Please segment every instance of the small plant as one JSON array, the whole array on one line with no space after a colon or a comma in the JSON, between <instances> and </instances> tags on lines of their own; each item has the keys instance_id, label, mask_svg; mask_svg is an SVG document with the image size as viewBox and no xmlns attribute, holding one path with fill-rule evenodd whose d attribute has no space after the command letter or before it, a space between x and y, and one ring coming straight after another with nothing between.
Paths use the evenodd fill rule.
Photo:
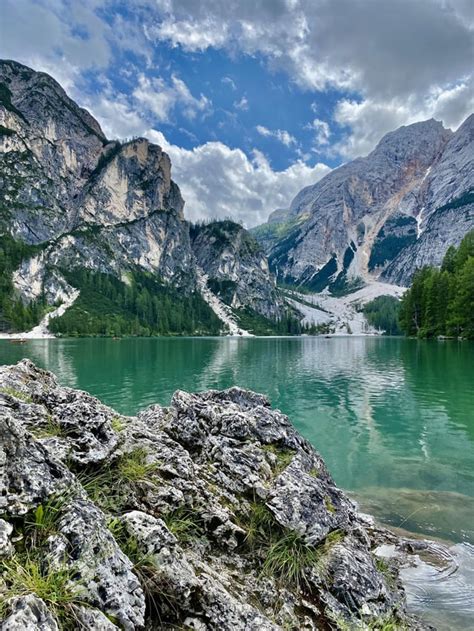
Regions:
<instances>
[{"instance_id":1,"label":"small plant","mask_svg":"<svg viewBox=\"0 0 474 631\"><path fill-rule=\"evenodd\" d=\"M200 538L205 534L204 522L201 516L197 511L187 507L181 507L176 510L162 517L169 531L177 538L180 543L187 543Z\"/></svg>"},{"instance_id":2,"label":"small plant","mask_svg":"<svg viewBox=\"0 0 474 631\"><path fill-rule=\"evenodd\" d=\"M30 594L34 594L45 602L48 607L59 621L63 627L72 626L75 618L74 605L82 604L77 588L73 588L71 580L71 571L66 569L56 570L48 570L43 572L39 562L27 555L23 558L16 555L11 559L0 562L0 572L6 587L4 593L5 601L10 598Z\"/></svg>"},{"instance_id":3,"label":"small plant","mask_svg":"<svg viewBox=\"0 0 474 631\"><path fill-rule=\"evenodd\" d=\"M296 452L290 449L286 448L281 448L273 444L269 444L262 447L265 452L274 454L276 457L276 463L273 464L274 471L278 475L284 471L289 465L291 463Z\"/></svg>"},{"instance_id":4,"label":"small plant","mask_svg":"<svg viewBox=\"0 0 474 631\"><path fill-rule=\"evenodd\" d=\"M269 575L273 575L277 577L285 584L295 586L300 589L307 580L306 575L306 571L308 567L316 565L320 557L320 553L317 548L307 543L302 536L297 533L291 531L269 546L265 560L263 564L263 573Z\"/></svg>"},{"instance_id":5,"label":"small plant","mask_svg":"<svg viewBox=\"0 0 474 631\"><path fill-rule=\"evenodd\" d=\"M239 525L246 531L245 544L252 549L267 545L277 536L281 536L281 528L275 520L274 516L264 503L258 499L254 499L249 505L248 509L244 514L240 516Z\"/></svg>"},{"instance_id":6,"label":"small plant","mask_svg":"<svg viewBox=\"0 0 474 631\"><path fill-rule=\"evenodd\" d=\"M20 400L26 403L33 403L33 399L28 395L14 388L10 387L4 387L0 389L3 393Z\"/></svg>"},{"instance_id":7,"label":"small plant","mask_svg":"<svg viewBox=\"0 0 474 631\"><path fill-rule=\"evenodd\" d=\"M113 430L117 433L121 432L125 429L126 425L123 420L120 417L116 416L111 420L111 425Z\"/></svg>"},{"instance_id":8,"label":"small plant","mask_svg":"<svg viewBox=\"0 0 474 631\"><path fill-rule=\"evenodd\" d=\"M137 482L147 478L150 474L158 468L158 463L147 463L146 461L148 453L145 448L137 448L132 451L121 456L118 461L117 464L118 473L123 480L130 482Z\"/></svg>"},{"instance_id":9,"label":"small plant","mask_svg":"<svg viewBox=\"0 0 474 631\"><path fill-rule=\"evenodd\" d=\"M325 506L329 513L334 513L336 512L336 509L331 499L327 494L324 499Z\"/></svg>"},{"instance_id":10,"label":"small plant","mask_svg":"<svg viewBox=\"0 0 474 631\"><path fill-rule=\"evenodd\" d=\"M126 506L129 495L139 482L147 479L151 473L158 469L160 463L146 463L148 452L143 448L137 448L132 451L122 455L106 468L83 470L76 475L92 501L107 512L115 513L120 511Z\"/></svg>"},{"instance_id":11,"label":"small plant","mask_svg":"<svg viewBox=\"0 0 474 631\"><path fill-rule=\"evenodd\" d=\"M319 469L315 467L313 467L308 473L310 476L314 478L318 478L320 474Z\"/></svg>"},{"instance_id":12,"label":"small plant","mask_svg":"<svg viewBox=\"0 0 474 631\"><path fill-rule=\"evenodd\" d=\"M54 420L52 416L48 414L47 421L43 425L31 429L32 434L37 438L43 438L64 436L65 432L58 422Z\"/></svg>"}]
</instances>

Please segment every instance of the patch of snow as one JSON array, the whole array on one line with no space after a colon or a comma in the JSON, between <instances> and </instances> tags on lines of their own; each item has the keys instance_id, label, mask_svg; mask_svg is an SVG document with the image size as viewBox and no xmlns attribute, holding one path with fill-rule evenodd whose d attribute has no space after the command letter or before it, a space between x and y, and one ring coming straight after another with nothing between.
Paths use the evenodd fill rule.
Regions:
<instances>
[{"instance_id":1,"label":"patch of snow","mask_svg":"<svg viewBox=\"0 0 474 631\"><path fill-rule=\"evenodd\" d=\"M236 321L235 317L232 312L231 308L218 298L209 288L207 283L208 277L202 269L197 265L197 277L198 287L203 298L222 322L228 327L230 336L242 336L249 337L253 336L251 333L241 328Z\"/></svg>"}]
</instances>

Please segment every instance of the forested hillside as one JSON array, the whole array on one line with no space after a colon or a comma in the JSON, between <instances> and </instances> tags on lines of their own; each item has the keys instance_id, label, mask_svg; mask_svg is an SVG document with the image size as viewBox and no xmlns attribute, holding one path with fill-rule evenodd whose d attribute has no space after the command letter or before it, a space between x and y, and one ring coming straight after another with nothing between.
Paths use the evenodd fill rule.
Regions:
<instances>
[{"instance_id":1,"label":"forested hillside","mask_svg":"<svg viewBox=\"0 0 474 631\"><path fill-rule=\"evenodd\" d=\"M470 231L464 238L458 248L451 246L447 251L440 269L425 266L415 274L410 288L403 297L400 312L400 326L406 335L428 338L438 336L454 336L474 340L474 231Z\"/></svg>"}]
</instances>

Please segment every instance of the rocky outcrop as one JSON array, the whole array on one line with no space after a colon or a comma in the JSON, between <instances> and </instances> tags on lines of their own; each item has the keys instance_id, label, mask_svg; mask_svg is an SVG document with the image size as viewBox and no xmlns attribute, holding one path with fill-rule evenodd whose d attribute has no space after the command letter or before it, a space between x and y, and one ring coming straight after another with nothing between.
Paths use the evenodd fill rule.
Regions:
<instances>
[{"instance_id":1,"label":"rocky outcrop","mask_svg":"<svg viewBox=\"0 0 474 631\"><path fill-rule=\"evenodd\" d=\"M267 259L263 250L253 236L237 223L227 220L194 226L192 230L192 247L198 264L207 276L209 288L227 304L236 310L247 307L268 318L274 319L280 317L283 312L283 301L278 297L274 278L270 273Z\"/></svg>"},{"instance_id":2,"label":"rocky outcrop","mask_svg":"<svg viewBox=\"0 0 474 631\"><path fill-rule=\"evenodd\" d=\"M107 139L95 119L71 100L57 82L49 76L12 61L0 61L0 236L5 233L19 241L34 247L23 260L13 279L18 295L25 303L44 294L50 304L66 299L72 295L72 289L64 277L64 271L83 269L109 274L124 281L136 270L153 276L162 282L188 295L199 290L194 253L191 247L189 227L183 216L184 203L177 185L171 178L171 164L168 155L158 146L143 138L123 142ZM264 311L276 314L279 309L275 296L273 279L262 274L261 261L252 256L240 262L247 271L255 264L260 281L268 283L259 304ZM239 291L239 302L249 307L244 292Z\"/></svg>"},{"instance_id":3,"label":"rocky outcrop","mask_svg":"<svg viewBox=\"0 0 474 631\"><path fill-rule=\"evenodd\" d=\"M474 114L454 134L439 122L431 120L404 127L386 135L368 157L357 159L331 172L316 184L305 188L295 197L287 213L276 213L282 230L279 237L274 215L267 226L259 226L253 234L268 246L270 265L281 281L300 284L318 292L327 287L339 290L351 287L357 279L370 282L381 275L390 282L407 284L420 263L439 264L449 245L458 245L464 234L474 227L472 213L461 210L432 220L435 224L430 226L431 217L438 209L466 194L474 186L473 139ZM437 233L444 235L444 242L436 237Z\"/></svg>"},{"instance_id":4,"label":"rocky outcrop","mask_svg":"<svg viewBox=\"0 0 474 631\"><path fill-rule=\"evenodd\" d=\"M2 630L53 629L73 623L74 628L101 629L180 628L225 630L375 628L390 623L408 628L422 628L405 613L403 592L395 568L381 567L373 553L382 536L335 485L321 458L279 411L273 410L264 396L237 388L193 394L177 391L169 407L151 406L136 417L123 417L85 393L60 386L55 377L25 360L12 367L0 367L0 476L2 579Z\"/></svg>"}]
</instances>

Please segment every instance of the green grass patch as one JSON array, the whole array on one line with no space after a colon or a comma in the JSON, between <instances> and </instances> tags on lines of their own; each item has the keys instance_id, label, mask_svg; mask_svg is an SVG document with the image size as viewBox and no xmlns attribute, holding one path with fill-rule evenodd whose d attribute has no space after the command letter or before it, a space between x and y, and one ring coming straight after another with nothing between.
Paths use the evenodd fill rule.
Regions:
<instances>
[{"instance_id":1,"label":"green grass patch","mask_svg":"<svg viewBox=\"0 0 474 631\"><path fill-rule=\"evenodd\" d=\"M0 390L3 393L12 397L20 400L26 403L33 403L33 399L28 395L14 388L10 387L2 387Z\"/></svg>"},{"instance_id":2,"label":"green grass patch","mask_svg":"<svg viewBox=\"0 0 474 631\"><path fill-rule=\"evenodd\" d=\"M0 607L0 613L2 617L7 613L8 603L4 602L10 598L33 594L44 601L48 608L58 620L62 629L70 629L77 628L77 623L74 605L86 604L81 599L76 584L75 588L71 581L73 573L67 569L43 569L40 562L36 559L27 556L21 557L17 556L0 562L0 571L1 577L5 584L4 599L3 603Z\"/></svg>"},{"instance_id":3,"label":"green grass patch","mask_svg":"<svg viewBox=\"0 0 474 631\"><path fill-rule=\"evenodd\" d=\"M295 451L290 449L276 446L275 444L263 445L262 448L266 453L272 453L276 458L276 462L273 463L273 468L274 472L278 475L284 471L289 465L292 461L296 453Z\"/></svg>"},{"instance_id":4,"label":"green grass patch","mask_svg":"<svg viewBox=\"0 0 474 631\"><path fill-rule=\"evenodd\" d=\"M132 451L122 455L106 467L83 469L77 473L77 477L91 500L106 512L114 514L119 513L127 508L130 494L136 490L140 482L147 480L159 468L160 463L147 463L147 450L143 448L137 448Z\"/></svg>"},{"instance_id":5,"label":"green grass patch","mask_svg":"<svg viewBox=\"0 0 474 631\"><path fill-rule=\"evenodd\" d=\"M200 514L194 509L187 507L181 507L172 512L162 516L162 518L170 532L177 538L180 543L188 543L202 538L205 534L205 524Z\"/></svg>"}]
</instances>

